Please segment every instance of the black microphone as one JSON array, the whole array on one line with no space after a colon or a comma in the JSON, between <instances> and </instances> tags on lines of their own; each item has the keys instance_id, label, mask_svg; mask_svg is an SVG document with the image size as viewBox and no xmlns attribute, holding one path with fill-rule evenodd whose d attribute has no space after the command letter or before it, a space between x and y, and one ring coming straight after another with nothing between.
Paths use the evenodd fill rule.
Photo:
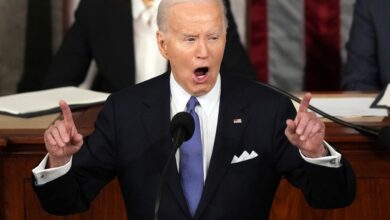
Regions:
<instances>
[{"instance_id":1,"label":"black microphone","mask_svg":"<svg viewBox=\"0 0 390 220\"><path fill-rule=\"evenodd\" d=\"M310 105L309 104L309 109L318 114L338 124L342 125L346 127L352 128L364 135L377 138L377 142L380 148L385 149L387 148L390 149L390 126L385 126L379 129L374 128L361 125L354 124L340 119L324 112L317 108ZM270 84L260 83L264 86L269 88L295 101L295 102L300 103L301 101L299 98L281 89L271 85Z\"/></svg>"},{"instance_id":2,"label":"black microphone","mask_svg":"<svg viewBox=\"0 0 390 220\"><path fill-rule=\"evenodd\" d=\"M172 119L170 126L171 135L173 140L174 148L175 152L185 140L186 141L188 140L192 137L194 130L195 125L193 117L187 112L178 112Z\"/></svg>"},{"instance_id":3,"label":"black microphone","mask_svg":"<svg viewBox=\"0 0 390 220\"><path fill-rule=\"evenodd\" d=\"M158 215L160 204L162 188L164 184L165 180L166 173L173 157L175 156L176 150L180 147L183 142L189 140L192 136L194 132L194 128L195 126L193 117L189 113L185 112L179 112L172 118L170 126L170 130L172 138L173 144L173 148L164 167L161 175L160 180L159 186L156 198L154 209L154 220L158 220Z\"/></svg>"}]
</instances>

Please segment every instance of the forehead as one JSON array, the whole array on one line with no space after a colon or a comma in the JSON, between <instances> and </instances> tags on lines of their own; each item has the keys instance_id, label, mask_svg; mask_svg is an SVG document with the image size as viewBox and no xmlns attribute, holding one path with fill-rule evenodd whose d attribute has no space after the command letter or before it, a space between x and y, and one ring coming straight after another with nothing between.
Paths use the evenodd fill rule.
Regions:
<instances>
[{"instance_id":1,"label":"forehead","mask_svg":"<svg viewBox=\"0 0 390 220\"><path fill-rule=\"evenodd\" d=\"M179 3L174 5L169 8L168 15L168 23L171 28L179 29L181 30L186 29L190 29L209 28L218 29L222 28L223 22L223 16L221 6L215 1L209 1L207 2L191 2Z\"/></svg>"}]
</instances>

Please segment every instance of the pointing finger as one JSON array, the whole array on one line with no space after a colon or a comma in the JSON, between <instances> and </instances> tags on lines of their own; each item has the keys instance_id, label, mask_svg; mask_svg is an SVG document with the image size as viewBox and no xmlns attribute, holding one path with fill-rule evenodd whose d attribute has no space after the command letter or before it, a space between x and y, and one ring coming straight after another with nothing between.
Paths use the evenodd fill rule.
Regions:
<instances>
[{"instance_id":1,"label":"pointing finger","mask_svg":"<svg viewBox=\"0 0 390 220\"><path fill-rule=\"evenodd\" d=\"M300 104L299 109L298 111L301 112L307 112L308 106L309 108L309 103L311 99L312 96L311 93L306 93L302 99Z\"/></svg>"},{"instance_id":2,"label":"pointing finger","mask_svg":"<svg viewBox=\"0 0 390 220\"><path fill-rule=\"evenodd\" d=\"M71 110L67 103L65 101L61 100L59 103L63 116L66 128L69 130L74 126L74 123Z\"/></svg>"}]
</instances>

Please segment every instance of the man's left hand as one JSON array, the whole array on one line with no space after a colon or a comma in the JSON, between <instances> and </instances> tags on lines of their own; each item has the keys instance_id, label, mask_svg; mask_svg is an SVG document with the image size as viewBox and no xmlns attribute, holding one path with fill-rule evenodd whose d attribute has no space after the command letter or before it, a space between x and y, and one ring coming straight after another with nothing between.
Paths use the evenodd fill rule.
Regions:
<instances>
[{"instance_id":1,"label":"man's left hand","mask_svg":"<svg viewBox=\"0 0 390 220\"><path fill-rule=\"evenodd\" d=\"M306 93L302 100L298 110L296 118L294 120L288 119L286 122L287 126L285 130L285 134L291 143L300 149L301 153L307 157L315 158L324 156L327 154L327 150L324 145L325 127L324 123L318 118L314 112L308 112L309 103L311 98L311 93Z\"/></svg>"}]
</instances>

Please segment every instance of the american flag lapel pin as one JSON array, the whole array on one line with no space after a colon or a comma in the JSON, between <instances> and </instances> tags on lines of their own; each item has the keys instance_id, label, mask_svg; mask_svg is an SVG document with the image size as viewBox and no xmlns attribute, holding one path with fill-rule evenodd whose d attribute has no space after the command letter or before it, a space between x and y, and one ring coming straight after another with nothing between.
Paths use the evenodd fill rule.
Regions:
<instances>
[{"instance_id":1,"label":"american flag lapel pin","mask_svg":"<svg viewBox=\"0 0 390 220\"><path fill-rule=\"evenodd\" d=\"M235 118L234 120L233 118L233 123L236 124L241 124L242 123L242 119L240 118Z\"/></svg>"}]
</instances>

